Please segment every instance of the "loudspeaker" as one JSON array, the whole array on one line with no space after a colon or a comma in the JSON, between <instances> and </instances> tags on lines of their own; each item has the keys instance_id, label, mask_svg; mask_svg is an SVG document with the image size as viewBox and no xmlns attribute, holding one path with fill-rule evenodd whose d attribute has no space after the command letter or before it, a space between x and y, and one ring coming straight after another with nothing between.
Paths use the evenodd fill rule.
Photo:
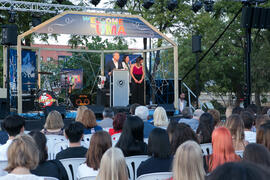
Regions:
<instances>
[{"instance_id":1,"label":"loudspeaker","mask_svg":"<svg viewBox=\"0 0 270 180\"><path fill-rule=\"evenodd\" d=\"M46 108L45 106L44 113L46 119L48 115L51 111L55 110L59 112L62 116L63 120L65 118L66 114L66 107L64 106L47 106Z\"/></svg>"},{"instance_id":2,"label":"loudspeaker","mask_svg":"<svg viewBox=\"0 0 270 180\"><path fill-rule=\"evenodd\" d=\"M5 25L2 25L2 45L17 45L17 25L13 24L9 24Z\"/></svg>"},{"instance_id":3,"label":"loudspeaker","mask_svg":"<svg viewBox=\"0 0 270 180\"><path fill-rule=\"evenodd\" d=\"M244 28L251 28L252 24L252 18L253 12L253 8L249 7L243 7L242 10L241 22L241 26Z\"/></svg>"},{"instance_id":4,"label":"loudspeaker","mask_svg":"<svg viewBox=\"0 0 270 180\"><path fill-rule=\"evenodd\" d=\"M193 35L195 36L192 36L192 52L194 53L201 52L201 36L197 35Z\"/></svg>"},{"instance_id":5,"label":"loudspeaker","mask_svg":"<svg viewBox=\"0 0 270 180\"><path fill-rule=\"evenodd\" d=\"M252 25L252 28L259 28L263 25L261 24L260 24L262 8L258 7L257 7L253 9Z\"/></svg>"}]
</instances>

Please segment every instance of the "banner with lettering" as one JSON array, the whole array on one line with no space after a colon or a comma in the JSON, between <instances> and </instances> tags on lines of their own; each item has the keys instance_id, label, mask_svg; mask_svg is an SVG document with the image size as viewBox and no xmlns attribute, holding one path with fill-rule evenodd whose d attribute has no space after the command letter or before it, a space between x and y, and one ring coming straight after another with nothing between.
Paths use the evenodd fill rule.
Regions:
<instances>
[{"instance_id":1,"label":"banner with lettering","mask_svg":"<svg viewBox=\"0 0 270 180\"><path fill-rule=\"evenodd\" d=\"M123 15L113 15L107 16L106 14L100 15L93 14L89 13L73 13L71 12L66 14L47 24L35 32L40 33L65 34L89 35L98 36L108 36L131 37L154 38L161 38L161 36L148 25L142 21L139 17L134 16L130 17Z\"/></svg>"}]
</instances>

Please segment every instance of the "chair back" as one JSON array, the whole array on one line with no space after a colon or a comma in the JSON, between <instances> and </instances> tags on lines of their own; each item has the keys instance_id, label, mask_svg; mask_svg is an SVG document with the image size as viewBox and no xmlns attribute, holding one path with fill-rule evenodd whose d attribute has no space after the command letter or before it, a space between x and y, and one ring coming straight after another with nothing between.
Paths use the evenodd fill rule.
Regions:
<instances>
[{"instance_id":1,"label":"chair back","mask_svg":"<svg viewBox=\"0 0 270 180\"><path fill-rule=\"evenodd\" d=\"M65 168L68 175L69 180L76 180L77 178L77 170L80 165L86 161L86 158L69 158L67 159L61 159L60 162L62 163Z\"/></svg>"},{"instance_id":2,"label":"chair back","mask_svg":"<svg viewBox=\"0 0 270 180\"><path fill-rule=\"evenodd\" d=\"M68 147L68 142L64 141L62 142L58 142L55 144L53 153L51 153L52 158L55 159L56 158L56 154L62 151L63 150L67 149Z\"/></svg>"},{"instance_id":3,"label":"chair back","mask_svg":"<svg viewBox=\"0 0 270 180\"><path fill-rule=\"evenodd\" d=\"M41 176L45 179L43 180L58 180L58 178L45 176Z\"/></svg>"},{"instance_id":4,"label":"chair back","mask_svg":"<svg viewBox=\"0 0 270 180\"><path fill-rule=\"evenodd\" d=\"M236 154L241 157L242 160L243 157L243 152L245 151L241 150L238 150L240 151L235 151Z\"/></svg>"},{"instance_id":5,"label":"chair back","mask_svg":"<svg viewBox=\"0 0 270 180\"><path fill-rule=\"evenodd\" d=\"M68 141L64 136L58 135L46 135L47 140L48 154L48 160L53 160L55 157L54 150L55 144L62 142L64 142L68 143Z\"/></svg>"},{"instance_id":6,"label":"chair back","mask_svg":"<svg viewBox=\"0 0 270 180\"><path fill-rule=\"evenodd\" d=\"M81 141L82 146L83 146L88 149L90 144L91 138L93 134L88 134L84 135L82 142Z\"/></svg>"},{"instance_id":7,"label":"chair back","mask_svg":"<svg viewBox=\"0 0 270 180\"><path fill-rule=\"evenodd\" d=\"M96 178L96 176L88 176L80 178L77 180L95 180Z\"/></svg>"},{"instance_id":8,"label":"chair back","mask_svg":"<svg viewBox=\"0 0 270 180\"><path fill-rule=\"evenodd\" d=\"M173 173L171 172L161 172L157 173L151 173L142 175L137 178L137 180L166 180L172 177L173 175Z\"/></svg>"},{"instance_id":9,"label":"chair back","mask_svg":"<svg viewBox=\"0 0 270 180\"><path fill-rule=\"evenodd\" d=\"M125 160L128 167L130 178L128 179L132 180L135 180L137 177L137 170L142 161L144 161L148 159L149 157L146 155L137 155L139 156L134 156L126 157Z\"/></svg>"},{"instance_id":10,"label":"chair back","mask_svg":"<svg viewBox=\"0 0 270 180\"><path fill-rule=\"evenodd\" d=\"M207 143L203 144L200 144L200 146L202 150L204 155L208 155L212 154L212 143Z\"/></svg>"},{"instance_id":11,"label":"chair back","mask_svg":"<svg viewBox=\"0 0 270 180\"><path fill-rule=\"evenodd\" d=\"M114 147L117 143L121 135L121 133L116 133L118 134L114 134L111 136L112 140L112 146Z\"/></svg>"},{"instance_id":12,"label":"chair back","mask_svg":"<svg viewBox=\"0 0 270 180\"><path fill-rule=\"evenodd\" d=\"M8 161L0 161L0 172L2 171L3 173L2 175L6 174L5 173L8 174L8 172L3 170L7 167L8 163ZM0 174L1 174L2 173L0 173Z\"/></svg>"}]
</instances>

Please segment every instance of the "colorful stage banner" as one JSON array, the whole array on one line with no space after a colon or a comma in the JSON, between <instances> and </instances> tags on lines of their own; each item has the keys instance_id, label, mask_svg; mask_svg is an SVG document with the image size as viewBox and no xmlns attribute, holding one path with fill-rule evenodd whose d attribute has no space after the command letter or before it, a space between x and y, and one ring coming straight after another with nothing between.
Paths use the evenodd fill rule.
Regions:
<instances>
[{"instance_id":1,"label":"colorful stage banner","mask_svg":"<svg viewBox=\"0 0 270 180\"><path fill-rule=\"evenodd\" d=\"M62 70L61 71L61 85L64 87L72 87L72 89L79 89L83 88L83 69L64 69Z\"/></svg>"},{"instance_id":2,"label":"colorful stage banner","mask_svg":"<svg viewBox=\"0 0 270 180\"><path fill-rule=\"evenodd\" d=\"M139 18L134 16L135 17L126 17L122 15L116 16L108 16L104 14L104 16L100 15L78 14L67 13L62 16L54 21L47 24L35 32L40 33L66 34L90 35L95 36L118 36L123 37L158 38L162 37Z\"/></svg>"}]
</instances>

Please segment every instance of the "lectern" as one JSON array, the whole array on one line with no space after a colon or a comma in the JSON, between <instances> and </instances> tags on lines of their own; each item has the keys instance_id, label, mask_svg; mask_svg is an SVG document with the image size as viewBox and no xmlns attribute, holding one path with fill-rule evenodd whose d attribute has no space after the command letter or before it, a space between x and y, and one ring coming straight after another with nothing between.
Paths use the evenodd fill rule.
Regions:
<instances>
[{"instance_id":1,"label":"lectern","mask_svg":"<svg viewBox=\"0 0 270 180\"><path fill-rule=\"evenodd\" d=\"M114 107L117 106L127 106L129 103L129 71L127 70L116 69L114 70L113 71L113 75L111 76L112 80L109 82L111 83L110 88L110 105Z\"/></svg>"}]
</instances>

